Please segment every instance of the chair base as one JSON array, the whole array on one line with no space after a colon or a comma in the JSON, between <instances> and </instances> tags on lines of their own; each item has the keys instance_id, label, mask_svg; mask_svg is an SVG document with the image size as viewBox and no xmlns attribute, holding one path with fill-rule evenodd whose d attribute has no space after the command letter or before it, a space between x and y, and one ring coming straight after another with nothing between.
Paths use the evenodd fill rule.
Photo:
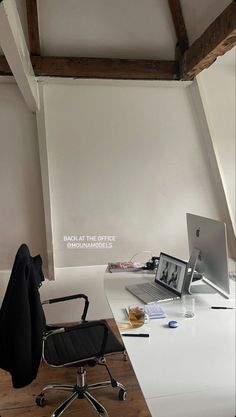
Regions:
<instances>
[{"instance_id":1,"label":"chair base","mask_svg":"<svg viewBox=\"0 0 236 417\"><path fill-rule=\"evenodd\" d=\"M75 385L67 384L51 384L44 387L41 393L37 396L35 401L37 405L42 407L45 403L44 393L48 390L54 389L67 391L72 393L68 398L55 409L51 417L57 417L61 416L64 411L77 399L86 399L92 406L98 415L104 417L109 417L107 412L103 405L98 401L91 395L90 391L100 388L104 388L110 386L114 388L119 388L118 399L124 401L126 398L126 390L124 386L115 380L111 375L110 371L105 363L100 362L99 365L105 366L107 370L110 377L110 380L92 384L86 384L86 372L83 366L79 367L77 374L77 380Z\"/></svg>"}]
</instances>

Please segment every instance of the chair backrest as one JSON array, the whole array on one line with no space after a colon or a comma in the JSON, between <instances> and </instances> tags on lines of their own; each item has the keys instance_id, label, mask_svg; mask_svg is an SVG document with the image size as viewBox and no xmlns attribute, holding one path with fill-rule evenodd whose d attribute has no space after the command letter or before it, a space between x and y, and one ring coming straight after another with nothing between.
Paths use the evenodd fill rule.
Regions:
<instances>
[{"instance_id":1,"label":"chair backrest","mask_svg":"<svg viewBox=\"0 0 236 417\"><path fill-rule=\"evenodd\" d=\"M42 342L43 334L46 328L46 323L38 289L44 279L42 268L42 260L40 256L32 257L26 244L22 244L19 249L16 255L8 285L3 301L0 312L0 367L11 373L13 386L19 388L29 384L36 377L42 354Z\"/></svg>"}]
</instances>

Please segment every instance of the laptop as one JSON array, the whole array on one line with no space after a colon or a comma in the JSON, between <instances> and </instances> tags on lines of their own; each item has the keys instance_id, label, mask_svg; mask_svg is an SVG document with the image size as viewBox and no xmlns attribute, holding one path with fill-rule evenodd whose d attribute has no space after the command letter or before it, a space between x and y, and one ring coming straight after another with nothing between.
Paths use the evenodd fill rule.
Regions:
<instances>
[{"instance_id":1,"label":"laptop","mask_svg":"<svg viewBox=\"0 0 236 417\"><path fill-rule=\"evenodd\" d=\"M138 298L143 302L147 304L158 302L173 300L181 297L183 291L184 285L184 279L187 266L187 262L171 256L162 252L161 251L157 270L156 273L154 282L146 283L141 283L139 284L126 286L126 289Z\"/></svg>"}]
</instances>

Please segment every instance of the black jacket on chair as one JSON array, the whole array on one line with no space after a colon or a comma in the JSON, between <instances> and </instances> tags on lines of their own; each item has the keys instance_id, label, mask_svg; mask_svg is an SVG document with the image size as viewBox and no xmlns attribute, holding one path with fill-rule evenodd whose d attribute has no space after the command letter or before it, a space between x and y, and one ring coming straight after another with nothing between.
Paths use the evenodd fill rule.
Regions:
<instances>
[{"instance_id":1,"label":"black jacket on chair","mask_svg":"<svg viewBox=\"0 0 236 417\"><path fill-rule=\"evenodd\" d=\"M0 368L1 368L11 373L13 386L15 388L21 388L31 383L36 377L42 354L42 339L46 326L44 313L42 308L38 289L44 279L42 271L42 260L40 256L31 257L29 250L26 244L20 246L16 255L12 271L4 299L0 311Z\"/></svg>"}]
</instances>

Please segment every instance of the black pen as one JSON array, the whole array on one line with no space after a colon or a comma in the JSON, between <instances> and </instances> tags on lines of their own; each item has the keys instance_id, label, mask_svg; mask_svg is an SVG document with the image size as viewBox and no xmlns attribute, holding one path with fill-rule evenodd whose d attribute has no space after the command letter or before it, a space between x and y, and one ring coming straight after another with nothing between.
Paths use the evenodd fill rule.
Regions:
<instances>
[{"instance_id":1,"label":"black pen","mask_svg":"<svg viewBox=\"0 0 236 417\"><path fill-rule=\"evenodd\" d=\"M149 334L141 333L137 334L139 333L134 334L136 333L131 334L133 333L124 333L120 335L123 335L121 336L134 337L149 337Z\"/></svg>"},{"instance_id":2,"label":"black pen","mask_svg":"<svg viewBox=\"0 0 236 417\"><path fill-rule=\"evenodd\" d=\"M219 306L211 306L211 309L235 309L233 307Z\"/></svg>"}]
</instances>

